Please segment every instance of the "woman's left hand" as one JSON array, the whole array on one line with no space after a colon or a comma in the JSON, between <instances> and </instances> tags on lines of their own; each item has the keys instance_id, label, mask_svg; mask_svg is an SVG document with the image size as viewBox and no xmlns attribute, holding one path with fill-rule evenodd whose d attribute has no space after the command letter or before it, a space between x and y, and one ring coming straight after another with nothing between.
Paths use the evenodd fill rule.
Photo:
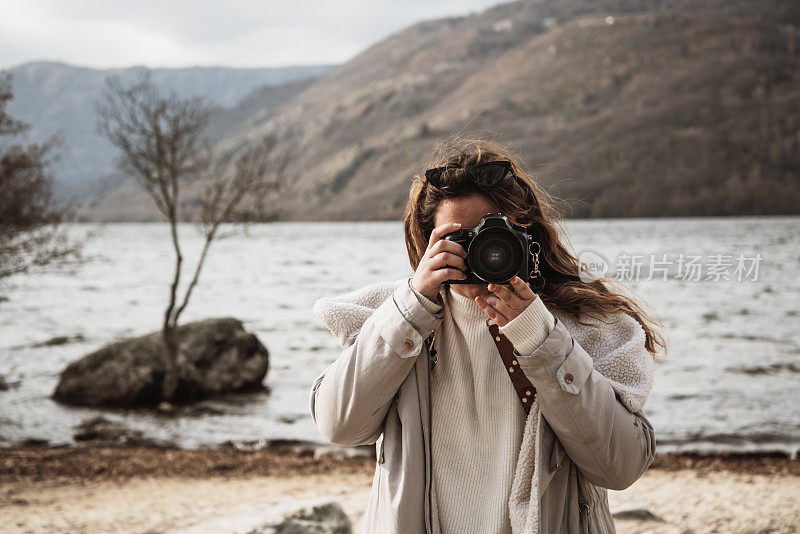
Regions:
<instances>
[{"instance_id":1,"label":"woman's left hand","mask_svg":"<svg viewBox=\"0 0 800 534\"><path fill-rule=\"evenodd\" d=\"M504 326L524 311L537 297L528 284L516 275L511 281L510 285L489 284L488 288L491 292L485 299L480 296L476 297L475 301L486 314L490 318L499 326Z\"/></svg>"}]
</instances>

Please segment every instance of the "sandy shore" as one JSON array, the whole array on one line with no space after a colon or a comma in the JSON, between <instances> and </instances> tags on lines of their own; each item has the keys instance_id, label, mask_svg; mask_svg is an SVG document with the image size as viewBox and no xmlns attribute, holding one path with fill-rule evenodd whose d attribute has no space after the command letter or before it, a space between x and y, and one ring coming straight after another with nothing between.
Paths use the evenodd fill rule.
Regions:
<instances>
[{"instance_id":1,"label":"sandy shore","mask_svg":"<svg viewBox=\"0 0 800 534\"><path fill-rule=\"evenodd\" d=\"M372 458L316 459L312 455L281 451L187 450L140 447L88 447L0 449L0 511L3 532L114 532L157 533L184 527L266 504L328 495L338 500L358 526L369 494L374 462ZM609 491L612 510L632 501L644 507L661 520L616 519L618 532L652 533L729 532L799 532L800 524L800 462L782 457L705 457L661 455L642 478L625 491Z\"/></svg>"}]
</instances>

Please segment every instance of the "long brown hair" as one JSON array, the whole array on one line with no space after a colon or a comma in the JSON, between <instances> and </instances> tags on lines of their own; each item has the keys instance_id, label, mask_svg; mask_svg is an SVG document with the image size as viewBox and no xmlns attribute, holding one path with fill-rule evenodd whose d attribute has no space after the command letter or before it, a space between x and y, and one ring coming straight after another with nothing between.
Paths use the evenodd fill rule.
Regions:
<instances>
[{"instance_id":1,"label":"long brown hair","mask_svg":"<svg viewBox=\"0 0 800 534\"><path fill-rule=\"evenodd\" d=\"M419 174L414 176L404 214L405 239L411 266L416 270L426 250L434 224L435 213L441 201L447 198L459 198L480 194L494 201L501 211L515 223L526 227L541 246L540 270L546 281L545 286L538 293L545 306L572 314L581 325L599 326L579 320L581 313L592 314L602 322L602 316L622 310L634 318L642 327L646 335L646 349L655 357L659 346L666 350L666 344L658 329L664 324L647 314L635 300L609 288L609 280L599 279L589 282L580 280L580 262L561 242L567 240L561 224L562 218L555 204L559 201L540 188L523 167L522 159L511 150L488 140L460 138L445 141L424 168L441 167L464 168L480 162L506 160L512 163L511 171L499 183L489 187L474 183L465 172L451 171L442 174L442 188L433 187Z\"/></svg>"}]
</instances>

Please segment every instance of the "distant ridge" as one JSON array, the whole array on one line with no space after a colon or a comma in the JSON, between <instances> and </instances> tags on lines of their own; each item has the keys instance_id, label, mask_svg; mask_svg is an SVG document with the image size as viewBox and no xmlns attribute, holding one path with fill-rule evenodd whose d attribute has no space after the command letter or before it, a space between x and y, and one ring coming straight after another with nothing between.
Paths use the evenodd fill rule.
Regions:
<instances>
[{"instance_id":1,"label":"distant ridge","mask_svg":"<svg viewBox=\"0 0 800 534\"><path fill-rule=\"evenodd\" d=\"M14 98L8 105L8 112L16 118L32 124L31 141L44 141L60 128L65 130L67 143L54 167L59 194L74 193L87 184L107 182L99 180L109 171L114 154L113 147L97 135L94 130L95 120L93 101L101 96L106 77L117 74L126 85L132 83L147 68L141 65L122 69L100 69L77 66L55 61L36 61L26 63L7 69L12 75ZM204 96L222 110L235 107L241 100L268 87L310 79L329 69L331 65L255 68L199 67L150 69L153 83L164 92L174 91L181 96L195 95Z\"/></svg>"},{"instance_id":2,"label":"distant ridge","mask_svg":"<svg viewBox=\"0 0 800 534\"><path fill-rule=\"evenodd\" d=\"M290 170L298 174L301 194L279 200L285 220L399 219L413 174L422 170L436 144L453 132L492 138L517 150L549 192L571 200L575 217L787 214L800 212L800 3L788 0L602 1L552 0L501 4L474 15L422 21L372 45L346 63L329 69L294 91L271 90L249 98L243 108L221 111L212 129L220 151L236 149L271 131L299 156ZM129 180L110 186L88 202L82 216L91 220L159 220L151 202Z\"/></svg>"}]
</instances>

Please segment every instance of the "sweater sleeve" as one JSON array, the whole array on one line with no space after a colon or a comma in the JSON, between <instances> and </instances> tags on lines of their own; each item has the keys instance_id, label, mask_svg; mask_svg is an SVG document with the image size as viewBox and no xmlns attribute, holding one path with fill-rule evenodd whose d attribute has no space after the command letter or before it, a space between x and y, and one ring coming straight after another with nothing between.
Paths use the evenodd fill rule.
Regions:
<instances>
[{"instance_id":1,"label":"sweater sleeve","mask_svg":"<svg viewBox=\"0 0 800 534\"><path fill-rule=\"evenodd\" d=\"M521 354L529 354L536 350L544 341L555 326L555 318L538 295L520 314L504 326L499 326L499 331L507 337Z\"/></svg>"},{"instance_id":2,"label":"sweater sleeve","mask_svg":"<svg viewBox=\"0 0 800 534\"><path fill-rule=\"evenodd\" d=\"M407 281L409 286L419 301L424 307L428 311L432 314L435 314L442 310L442 305L429 299L429 298L425 296L415 289L411 283L412 278L410 276ZM437 296L437 302L439 299Z\"/></svg>"}]
</instances>

